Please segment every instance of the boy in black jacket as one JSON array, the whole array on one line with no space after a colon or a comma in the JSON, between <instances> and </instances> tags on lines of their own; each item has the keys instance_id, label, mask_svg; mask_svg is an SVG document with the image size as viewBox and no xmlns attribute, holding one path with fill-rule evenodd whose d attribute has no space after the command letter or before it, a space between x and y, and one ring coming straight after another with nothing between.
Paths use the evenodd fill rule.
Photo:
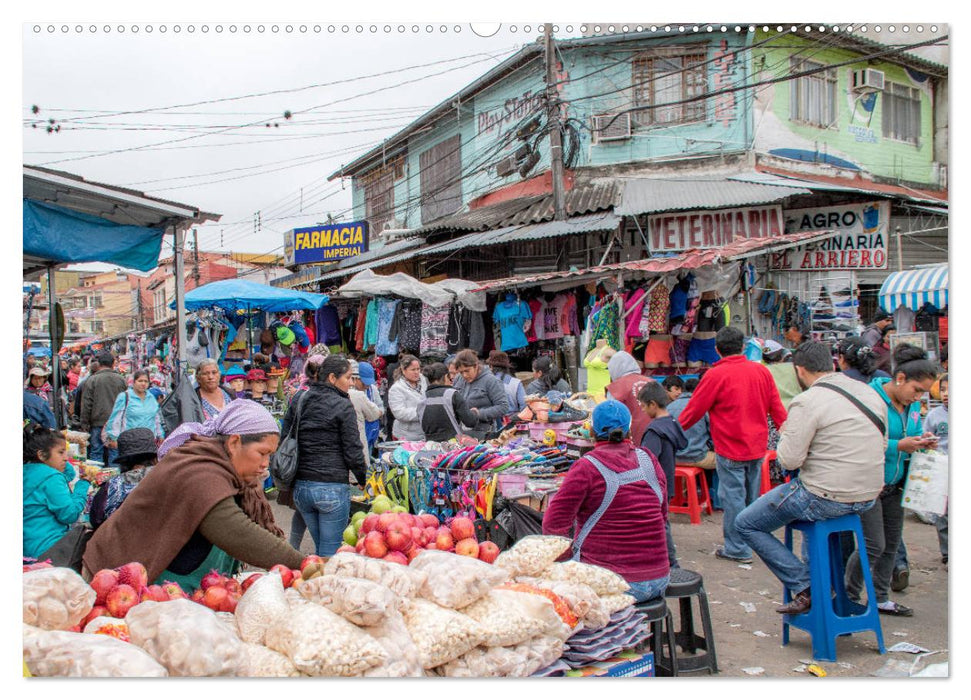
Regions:
<instances>
[{"instance_id":1,"label":"boy in black jacket","mask_svg":"<svg viewBox=\"0 0 971 700\"><path fill-rule=\"evenodd\" d=\"M460 430L465 426L474 426L477 421L476 415L471 411L463 398L451 385L447 367L442 363L433 363L422 370L429 383L425 397L418 409L422 427L426 440L442 442L455 438L464 431ZM450 396L450 413L444 404L437 404L439 400Z\"/></svg>"},{"instance_id":2,"label":"boy in black jacket","mask_svg":"<svg viewBox=\"0 0 971 700\"><path fill-rule=\"evenodd\" d=\"M670 401L668 392L663 385L653 382L646 383L638 394L638 400L646 414L652 419L642 439L641 446L656 456L666 476L669 501L674 494L676 453L688 445L688 440L678 421L669 414L666 407ZM668 550L670 566L674 569L678 566L675 547L670 529L670 524L666 524Z\"/></svg>"}]
</instances>

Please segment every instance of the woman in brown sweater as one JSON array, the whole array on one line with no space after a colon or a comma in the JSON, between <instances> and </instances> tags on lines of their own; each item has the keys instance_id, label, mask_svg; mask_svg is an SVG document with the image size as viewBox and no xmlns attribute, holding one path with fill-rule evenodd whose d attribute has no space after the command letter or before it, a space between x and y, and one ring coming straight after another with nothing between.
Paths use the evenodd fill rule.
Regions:
<instances>
[{"instance_id":1,"label":"woman in brown sweater","mask_svg":"<svg viewBox=\"0 0 971 700\"><path fill-rule=\"evenodd\" d=\"M88 576L103 568L115 568L130 562L140 562L147 568L149 581L175 581L190 589L198 587L202 577L212 568L232 576L241 561L264 569L276 564L298 569L303 556L285 541L261 486L271 457L279 442L277 423L265 408L249 400L236 400L206 424L186 423L174 431L159 449L160 461L113 515L93 534L82 559Z\"/></svg>"}]
</instances>

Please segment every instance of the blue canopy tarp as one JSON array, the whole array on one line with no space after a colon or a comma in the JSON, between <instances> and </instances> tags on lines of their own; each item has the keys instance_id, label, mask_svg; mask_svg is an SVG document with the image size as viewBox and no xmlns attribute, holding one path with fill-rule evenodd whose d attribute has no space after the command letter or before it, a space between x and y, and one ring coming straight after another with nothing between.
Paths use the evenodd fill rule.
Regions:
<instances>
[{"instance_id":1,"label":"blue canopy tarp","mask_svg":"<svg viewBox=\"0 0 971 700\"><path fill-rule=\"evenodd\" d=\"M23 203L23 254L60 263L103 262L147 272L157 267L165 229L119 224L99 217L24 198Z\"/></svg>"},{"instance_id":2,"label":"blue canopy tarp","mask_svg":"<svg viewBox=\"0 0 971 700\"><path fill-rule=\"evenodd\" d=\"M27 352L28 356L29 355L44 357L51 357L51 348L42 346L38 346L36 347L31 347Z\"/></svg>"},{"instance_id":3,"label":"blue canopy tarp","mask_svg":"<svg viewBox=\"0 0 971 700\"><path fill-rule=\"evenodd\" d=\"M317 309L327 303L330 298L326 295L270 286L241 279L230 279L207 284L188 292L185 297L185 308L190 311L217 307L228 312L255 310L267 312L284 312L302 309ZM169 308L176 308L172 302Z\"/></svg>"}]
</instances>

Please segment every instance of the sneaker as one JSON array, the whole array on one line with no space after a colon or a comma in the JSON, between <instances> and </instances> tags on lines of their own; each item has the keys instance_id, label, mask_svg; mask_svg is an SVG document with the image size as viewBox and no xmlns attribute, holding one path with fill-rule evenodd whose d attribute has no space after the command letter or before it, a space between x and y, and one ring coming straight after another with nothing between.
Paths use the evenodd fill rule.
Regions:
<instances>
[{"instance_id":1,"label":"sneaker","mask_svg":"<svg viewBox=\"0 0 971 700\"><path fill-rule=\"evenodd\" d=\"M891 591L898 592L905 590L909 585L909 569L895 569L892 575L891 586Z\"/></svg>"},{"instance_id":2,"label":"sneaker","mask_svg":"<svg viewBox=\"0 0 971 700\"><path fill-rule=\"evenodd\" d=\"M738 563L751 564L753 561L752 557L735 557L725 554L723 547L718 547L715 552L715 557L722 559Z\"/></svg>"}]
</instances>

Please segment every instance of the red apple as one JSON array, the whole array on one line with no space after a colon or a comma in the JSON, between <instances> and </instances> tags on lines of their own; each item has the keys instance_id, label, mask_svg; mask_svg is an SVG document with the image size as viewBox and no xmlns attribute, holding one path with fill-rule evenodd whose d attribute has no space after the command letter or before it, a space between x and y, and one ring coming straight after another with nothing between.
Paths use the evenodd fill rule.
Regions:
<instances>
[{"instance_id":1,"label":"red apple","mask_svg":"<svg viewBox=\"0 0 971 700\"><path fill-rule=\"evenodd\" d=\"M249 576L242 582L241 587L244 593L258 580L264 575L261 573L254 573Z\"/></svg>"},{"instance_id":2,"label":"red apple","mask_svg":"<svg viewBox=\"0 0 971 700\"><path fill-rule=\"evenodd\" d=\"M79 623L82 629L92 620L98 617L105 616L109 616L108 610L103 606L96 604L84 619Z\"/></svg>"},{"instance_id":3,"label":"red apple","mask_svg":"<svg viewBox=\"0 0 971 700\"><path fill-rule=\"evenodd\" d=\"M404 566L408 566L408 559L404 553L397 551L392 551L383 557L383 560L391 562L400 564Z\"/></svg>"},{"instance_id":4,"label":"red apple","mask_svg":"<svg viewBox=\"0 0 971 700\"><path fill-rule=\"evenodd\" d=\"M203 599L205 592L202 588L199 588L194 591L190 597L190 600L201 604L203 603Z\"/></svg>"},{"instance_id":5,"label":"red apple","mask_svg":"<svg viewBox=\"0 0 971 700\"><path fill-rule=\"evenodd\" d=\"M455 541L448 527L441 526L437 532L435 542L438 550L449 551L454 547Z\"/></svg>"},{"instance_id":6,"label":"red apple","mask_svg":"<svg viewBox=\"0 0 971 700\"><path fill-rule=\"evenodd\" d=\"M336 553L344 553L342 552L351 553L357 553L357 547L345 544L336 550ZM360 543L360 545L363 549L363 539Z\"/></svg>"},{"instance_id":7,"label":"red apple","mask_svg":"<svg viewBox=\"0 0 971 700\"><path fill-rule=\"evenodd\" d=\"M426 543L434 542L437 536L438 528L429 526L423 528L424 539Z\"/></svg>"},{"instance_id":8,"label":"red apple","mask_svg":"<svg viewBox=\"0 0 971 700\"><path fill-rule=\"evenodd\" d=\"M205 590L202 601L205 606L216 612L221 611L221 608L225 605L227 600L230 596L229 591L221 585L212 585Z\"/></svg>"},{"instance_id":9,"label":"red apple","mask_svg":"<svg viewBox=\"0 0 971 700\"><path fill-rule=\"evenodd\" d=\"M475 530L473 521L466 517L455 517L451 523L451 533L456 541L473 538L475 538Z\"/></svg>"},{"instance_id":10,"label":"red apple","mask_svg":"<svg viewBox=\"0 0 971 700\"><path fill-rule=\"evenodd\" d=\"M270 572L275 571L280 574L284 588L288 588L291 586L294 575L292 570L281 564L277 564L270 568Z\"/></svg>"},{"instance_id":11,"label":"red apple","mask_svg":"<svg viewBox=\"0 0 971 700\"><path fill-rule=\"evenodd\" d=\"M390 525L398 520L398 513L386 512L379 515L375 530L382 533L386 532Z\"/></svg>"},{"instance_id":12,"label":"red apple","mask_svg":"<svg viewBox=\"0 0 971 700\"><path fill-rule=\"evenodd\" d=\"M141 590L141 587L148 585L148 577L146 569L141 563L135 562L131 562L117 569L119 576L119 583L129 585L137 591Z\"/></svg>"},{"instance_id":13,"label":"red apple","mask_svg":"<svg viewBox=\"0 0 971 700\"><path fill-rule=\"evenodd\" d=\"M308 555L301 563L300 568L301 576L306 579L307 579L316 573L323 573L324 566L326 562L324 558L317 555Z\"/></svg>"},{"instance_id":14,"label":"red apple","mask_svg":"<svg viewBox=\"0 0 971 700\"><path fill-rule=\"evenodd\" d=\"M415 559L422 551L425 551L420 547L413 544L409 549L404 552L406 556L409 563Z\"/></svg>"},{"instance_id":15,"label":"red apple","mask_svg":"<svg viewBox=\"0 0 971 700\"><path fill-rule=\"evenodd\" d=\"M385 534L385 539L389 549L402 552L406 551L412 544L412 539L411 528L400 521L396 521L389 526Z\"/></svg>"},{"instance_id":16,"label":"red apple","mask_svg":"<svg viewBox=\"0 0 971 700\"><path fill-rule=\"evenodd\" d=\"M414 526L410 529L412 541L417 547L424 547L427 543L427 537L424 530L421 528Z\"/></svg>"},{"instance_id":17,"label":"red apple","mask_svg":"<svg viewBox=\"0 0 971 700\"><path fill-rule=\"evenodd\" d=\"M188 596L177 582L165 581L162 585L162 587L168 597L169 600L174 600L182 598L188 598Z\"/></svg>"},{"instance_id":18,"label":"red apple","mask_svg":"<svg viewBox=\"0 0 971 700\"><path fill-rule=\"evenodd\" d=\"M425 545L425 549L432 550L437 550L437 546L436 541L432 540Z\"/></svg>"},{"instance_id":19,"label":"red apple","mask_svg":"<svg viewBox=\"0 0 971 700\"><path fill-rule=\"evenodd\" d=\"M137 591L132 586L125 584L119 584L113 589L109 593L106 600L106 606L109 613L112 617L119 618L124 618L128 611L133 607L139 603Z\"/></svg>"},{"instance_id":20,"label":"red apple","mask_svg":"<svg viewBox=\"0 0 971 700\"><path fill-rule=\"evenodd\" d=\"M365 548L365 536L359 539L357 544L354 549L357 554L362 555L366 555Z\"/></svg>"},{"instance_id":21,"label":"red apple","mask_svg":"<svg viewBox=\"0 0 971 700\"><path fill-rule=\"evenodd\" d=\"M490 564L494 562L500 553L500 549L495 543L488 541L479 543L479 549L478 558L483 561Z\"/></svg>"},{"instance_id":22,"label":"red apple","mask_svg":"<svg viewBox=\"0 0 971 700\"><path fill-rule=\"evenodd\" d=\"M431 514L423 513L416 517L418 517L422 522L422 527L426 528L429 527L435 528L439 527L440 523L437 517Z\"/></svg>"},{"instance_id":23,"label":"red apple","mask_svg":"<svg viewBox=\"0 0 971 700\"><path fill-rule=\"evenodd\" d=\"M363 520L361 524L360 534L365 535L375 529L380 516L375 513L369 513Z\"/></svg>"},{"instance_id":24,"label":"red apple","mask_svg":"<svg viewBox=\"0 0 971 700\"><path fill-rule=\"evenodd\" d=\"M234 613L239 600L239 596L231 592L230 592L220 606L218 612L225 612Z\"/></svg>"},{"instance_id":25,"label":"red apple","mask_svg":"<svg viewBox=\"0 0 971 700\"><path fill-rule=\"evenodd\" d=\"M116 570L104 569L95 573L90 583L91 588L96 592L96 596L95 605L104 606L108 594L119 582L119 574Z\"/></svg>"},{"instance_id":26,"label":"red apple","mask_svg":"<svg viewBox=\"0 0 971 700\"><path fill-rule=\"evenodd\" d=\"M167 602L170 598L161 585L154 584L147 587L141 591L141 600L150 600L158 602Z\"/></svg>"},{"instance_id":27,"label":"red apple","mask_svg":"<svg viewBox=\"0 0 971 700\"><path fill-rule=\"evenodd\" d=\"M364 549L367 556L374 558L384 558L388 553L388 547L383 535L377 531L369 532L364 541Z\"/></svg>"},{"instance_id":28,"label":"red apple","mask_svg":"<svg viewBox=\"0 0 971 700\"><path fill-rule=\"evenodd\" d=\"M232 594L237 596L241 596L243 591L240 583L237 579L230 577L226 577L222 585Z\"/></svg>"},{"instance_id":29,"label":"red apple","mask_svg":"<svg viewBox=\"0 0 971 700\"><path fill-rule=\"evenodd\" d=\"M419 522L416 517L408 513L398 513L398 521L408 526L409 528L417 525Z\"/></svg>"},{"instance_id":30,"label":"red apple","mask_svg":"<svg viewBox=\"0 0 971 700\"><path fill-rule=\"evenodd\" d=\"M223 585L224 579L225 578L221 573L214 569L213 568L210 572L203 576L200 582L200 586L204 591L214 585Z\"/></svg>"},{"instance_id":31,"label":"red apple","mask_svg":"<svg viewBox=\"0 0 971 700\"><path fill-rule=\"evenodd\" d=\"M477 541L471 538L467 538L458 541L455 546L455 552L460 555L478 558L479 552L479 545Z\"/></svg>"}]
</instances>

